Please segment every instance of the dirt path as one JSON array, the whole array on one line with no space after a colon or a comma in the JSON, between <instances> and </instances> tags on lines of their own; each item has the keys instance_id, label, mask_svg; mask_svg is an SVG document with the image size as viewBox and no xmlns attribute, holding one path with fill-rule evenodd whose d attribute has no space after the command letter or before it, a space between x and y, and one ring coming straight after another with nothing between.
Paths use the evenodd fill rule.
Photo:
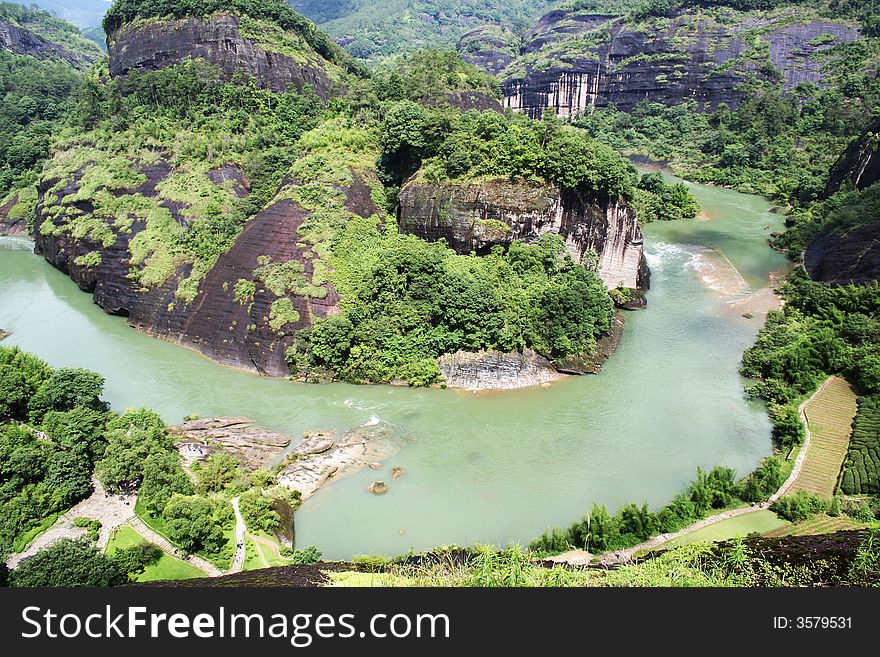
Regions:
<instances>
[{"instance_id":1,"label":"dirt path","mask_svg":"<svg viewBox=\"0 0 880 657\"><path fill-rule=\"evenodd\" d=\"M240 511L239 503L240 497L236 497L231 500L235 515L236 521L235 531L236 551L230 569L227 573L237 573L243 570L246 558L245 540L246 526Z\"/></svg>"},{"instance_id":2,"label":"dirt path","mask_svg":"<svg viewBox=\"0 0 880 657\"><path fill-rule=\"evenodd\" d=\"M8 568L14 568L27 558L63 539L79 539L87 533L86 529L73 526L74 520L81 517L100 521L102 525L96 547L103 549L113 532L119 527L127 523L134 517L135 496L108 494L96 478L92 480L93 492L90 496L60 516L54 525L40 535L22 552L10 556L7 562Z\"/></svg>"},{"instance_id":3,"label":"dirt path","mask_svg":"<svg viewBox=\"0 0 880 657\"><path fill-rule=\"evenodd\" d=\"M805 440L793 466L791 474L775 493L763 503L726 511L698 521L677 532L657 535L636 546L607 553L599 557L599 564L610 565L631 562L636 554L643 551L650 551L671 541L721 521L755 512L769 509L770 505L788 492L796 483L802 472L812 439L810 424L805 410L808 404L821 394L830 385L834 385L840 382L839 378L832 376L821 385L812 396L799 406L799 412L805 428ZM585 555L590 554L580 550L573 550L552 558L553 563L563 563L571 565L585 565Z\"/></svg>"}]
</instances>

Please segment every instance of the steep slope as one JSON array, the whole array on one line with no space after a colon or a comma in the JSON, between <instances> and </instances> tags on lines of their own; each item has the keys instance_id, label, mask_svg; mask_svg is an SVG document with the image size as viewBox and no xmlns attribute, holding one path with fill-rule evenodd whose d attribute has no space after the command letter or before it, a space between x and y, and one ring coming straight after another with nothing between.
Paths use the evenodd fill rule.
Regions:
<instances>
[{"instance_id":1,"label":"steep slope","mask_svg":"<svg viewBox=\"0 0 880 657\"><path fill-rule=\"evenodd\" d=\"M416 177L405 186L400 195L400 230L430 240L443 239L459 253L488 253L494 245L508 245L515 240L534 242L544 233L560 234L575 262L585 262L595 252L599 258L599 274L608 288L646 289L648 276L643 253L643 237L635 213L619 200L577 192L563 192L558 186L547 183L504 180L486 180L463 182L430 183Z\"/></svg>"},{"instance_id":2,"label":"steep slope","mask_svg":"<svg viewBox=\"0 0 880 657\"><path fill-rule=\"evenodd\" d=\"M880 131L880 118L851 144L832 170L826 192L827 196L853 189L846 195L840 204L829 201L830 209L818 236L811 241L804 254L805 267L814 279L837 285L862 284L880 280L880 179L880 159L878 135Z\"/></svg>"},{"instance_id":3,"label":"steep slope","mask_svg":"<svg viewBox=\"0 0 880 657\"><path fill-rule=\"evenodd\" d=\"M441 0L332 0L328 3L314 0L291 0L293 6L316 22L356 57L371 61L378 61L387 56L427 48L452 48L463 34L484 24L512 26L528 25L552 4L554 0L461 0L451 3Z\"/></svg>"},{"instance_id":4,"label":"steep slope","mask_svg":"<svg viewBox=\"0 0 880 657\"><path fill-rule=\"evenodd\" d=\"M64 20L68 21L82 28L88 28L99 25L109 6L109 2L105 0L41 0L37 3L27 0L13 0L18 4L30 7L35 4Z\"/></svg>"},{"instance_id":5,"label":"steep slope","mask_svg":"<svg viewBox=\"0 0 880 657\"><path fill-rule=\"evenodd\" d=\"M178 4L137 3L121 0L115 3L105 19L110 59L110 74L115 77L125 76L132 71L153 71L194 59L202 58L218 67L222 79L228 81L241 74L250 75L261 85L279 93L292 86L299 90L311 87L323 100L329 97L334 86L340 85L347 70L355 70L356 66L341 49L315 30L315 26L279 2L267 3L263 9L252 9L252 5L245 2Z\"/></svg>"},{"instance_id":6,"label":"steep slope","mask_svg":"<svg viewBox=\"0 0 880 657\"><path fill-rule=\"evenodd\" d=\"M0 48L10 53L31 56L40 60L66 63L78 69L85 69L102 56L100 48L93 42L85 38L76 27L52 16L48 12L38 9L25 7L3 1L0 5Z\"/></svg>"},{"instance_id":7,"label":"steep slope","mask_svg":"<svg viewBox=\"0 0 880 657\"><path fill-rule=\"evenodd\" d=\"M734 108L746 94L748 85L761 84L780 85L789 90L802 83L824 84L822 53L832 45L856 40L860 33L854 24L820 17L812 10L794 6L769 12L743 12L722 8L680 7L660 16L624 17L587 10L559 9L546 14L524 35L521 54L501 71L507 106L538 118L548 108L560 116L571 116L595 107L616 106L619 110L628 111L644 99L672 105L694 98L702 109L711 109L723 102ZM471 41L466 45L478 54L473 55L465 48L464 57L475 62L485 61L488 55Z\"/></svg>"}]
</instances>

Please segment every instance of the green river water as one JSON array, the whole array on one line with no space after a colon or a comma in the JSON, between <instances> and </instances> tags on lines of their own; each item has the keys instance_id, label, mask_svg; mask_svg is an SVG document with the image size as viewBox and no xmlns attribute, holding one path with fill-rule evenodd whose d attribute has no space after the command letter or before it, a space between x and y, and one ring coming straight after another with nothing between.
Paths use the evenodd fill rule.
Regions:
<instances>
[{"instance_id":1,"label":"green river water","mask_svg":"<svg viewBox=\"0 0 880 657\"><path fill-rule=\"evenodd\" d=\"M32 243L18 238L0 238L0 327L13 332L4 344L16 344L57 366L87 367L107 377L107 398L116 410L142 405L153 408L173 423L188 414L241 416L296 436L313 427L343 430L364 423L386 422L412 440L378 472L367 469L329 485L304 504L296 516L297 545L317 545L327 558L347 558L360 553L398 554L443 544L528 542L549 526L565 526L599 501L613 508L627 502L664 504L693 477L698 466L726 465L745 475L771 450L770 425L761 404L745 399L737 365L759 328L760 318L744 319L754 292L766 287L771 273L786 268L786 259L765 244L770 232L781 229L781 220L761 198L710 187L690 185L712 221L657 223L646 226L646 250L653 275L647 311L629 314L622 344L601 375L569 378L547 388L485 393L338 384L313 386L263 378L219 366L189 350L139 334L121 319L106 315L67 278L32 253ZM387 496L373 496L365 489L378 478L391 482ZM392 483L390 467L405 467L406 475Z\"/></svg>"}]
</instances>

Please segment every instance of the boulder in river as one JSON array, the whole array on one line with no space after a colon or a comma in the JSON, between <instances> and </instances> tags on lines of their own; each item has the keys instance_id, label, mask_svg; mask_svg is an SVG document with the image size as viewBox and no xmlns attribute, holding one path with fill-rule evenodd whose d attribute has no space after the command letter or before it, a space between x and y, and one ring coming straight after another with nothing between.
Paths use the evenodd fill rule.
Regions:
<instances>
[{"instance_id":1,"label":"boulder in river","mask_svg":"<svg viewBox=\"0 0 880 657\"><path fill-rule=\"evenodd\" d=\"M370 484L368 488L369 492L375 495L383 495L387 493L389 488L385 482L381 481L377 481Z\"/></svg>"},{"instance_id":2,"label":"boulder in river","mask_svg":"<svg viewBox=\"0 0 880 657\"><path fill-rule=\"evenodd\" d=\"M392 479L395 480L403 476L405 472L404 468L398 466L392 467Z\"/></svg>"}]
</instances>

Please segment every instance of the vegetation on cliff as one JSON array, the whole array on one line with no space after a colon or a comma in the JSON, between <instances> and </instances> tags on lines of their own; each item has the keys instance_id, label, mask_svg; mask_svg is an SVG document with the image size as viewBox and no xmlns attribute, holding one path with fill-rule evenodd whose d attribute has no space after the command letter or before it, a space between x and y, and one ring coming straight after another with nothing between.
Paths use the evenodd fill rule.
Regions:
<instances>
[{"instance_id":1,"label":"vegetation on cliff","mask_svg":"<svg viewBox=\"0 0 880 657\"><path fill-rule=\"evenodd\" d=\"M320 30L310 21L296 12L283 0L201 0L194 2L187 0L115 0L105 16L103 23L106 33L111 36L124 25L139 19L164 19L188 17L206 18L218 13L230 12L271 23L286 31L290 31L300 35L310 47L328 61L341 65L353 72L361 72L360 67L324 32Z\"/></svg>"},{"instance_id":2,"label":"vegetation on cliff","mask_svg":"<svg viewBox=\"0 0 880 657\"><path fill-rule=\"evenodd\" d=\"M13 26L23 28L45 39L53 44L60 46L71 54L81 56L84 63L95 60L103 54L100 47L91 40L85 37L81 31L74 25L53 15L49 12L34 5L28 6L10 2L0 2L0 20Z\"/></svg>"}]
</instances>

